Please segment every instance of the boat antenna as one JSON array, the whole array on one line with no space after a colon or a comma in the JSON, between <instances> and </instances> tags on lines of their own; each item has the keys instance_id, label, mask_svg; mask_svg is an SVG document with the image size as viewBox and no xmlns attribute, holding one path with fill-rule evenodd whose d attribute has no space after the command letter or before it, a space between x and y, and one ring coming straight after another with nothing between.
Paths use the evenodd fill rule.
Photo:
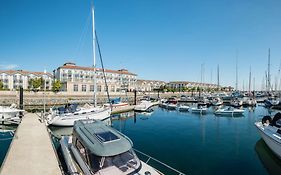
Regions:
<instances>
[{"instance_id":1,"label":"boat antenna","mask_svg":"<svg viewBox=\"0 0 281 175\"><path fill-rule=\"evenodd\" d=\"M238 91L238 50L236 50L236 81L235 88L236 86L236 91Z\"/></svg>"},{"instance_id":2,"label":"boat antenna","mask_svg":"<svg viewBox=\"0 0 281 175\"><path fill-rule=\"evenodd\" d=\"M91 0L92 8L92 34L93 42L92 40L93 46L93 65L94 73L93 77L94 89L94 105L96 108L97 104L97 95L96 97L97 89L96 74L96 42L95 27L95 22L94 9L94 5L92 1Z\"/></svg>"},{"instance_id":3,"label":"boat antenna","mask_svg":"<svg viewBox=\"0 0 281 175\"><path fill-rule=\"evenodd\" d=\"M268 83L267 82L268 86L268 90L269 92L271 88L271 84L270 77L271 79L270 75L271 77L270 72L270 49L269 47L268 54L268 73L267 77Z\"/></svg>"},{"instance_id":4,"label":"boat antenna","mask_svg":"<svg viewBox=\"0 0 281 175\"><path fill-rule=\"evenodd\" d=\"M102 70L104 78L105 85L108 99L110 106L112 112L112 105L110 99L109 90L106 77L105 72L103 61L100 47L99 42L96 31L95 32L95 36L98 49L99 57L101 62Z\"/></svg>"}]
</instances>

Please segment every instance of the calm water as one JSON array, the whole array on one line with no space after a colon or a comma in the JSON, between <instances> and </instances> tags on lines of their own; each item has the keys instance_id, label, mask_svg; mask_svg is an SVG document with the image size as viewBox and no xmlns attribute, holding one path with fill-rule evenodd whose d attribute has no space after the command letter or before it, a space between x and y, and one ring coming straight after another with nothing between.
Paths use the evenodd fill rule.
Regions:
<instances>
[{"instance_id":1,"label":"calm water","mask_svg":"<svg viewBox=\"0 0 281 175\"><path fill-rule=\"evenodd\" d=\"M206 115L202 115L193 114L189 112L185 113L176 111L168 111L164 109L158 108L150 116L139 114L134 117L124 120L118 120L113 122L115 128L119 130L128 136L133 140L135 148L150 155L187 174L199 175L206 174L258 174L281 174L281 162L271 152L260 138L254 124L255 121L259 120L263 115L268 114L268 110L258 106L255 110L250 110L246 109L245 116L232 118L233 117L216 117L210 112Z\"/></svg>"},{"instance_id":2,"label":"calm water","mask_svg":"<svg viewBox=\"0 0 281 175\"><path fill-rule=\"evenodd\" d=\"M115 115L115 119L113 122L113 127L130 137L134 143L135 148L156 158L187 174L197 175L208 174L234 174L281 174L281 161L274 155L260 138L254 124L255 121L261 120L262 116L270 113L274 115L275 111L269 111L262 107L258 107L253 110L246 109L244 117L217 117L212 114L212 108L210 108L208 114L204 115L194 114L187 112L169 111L156 107L153 113L150 115L127 113L120 115ZM0 134L0 162L2 162L11 140L1 140L4 136ZM72 128L64 128L52 127L51 129L55 135L71 133ZM173 174L151 161L154 166L160 169L167 174Z\"/></svg>"},{"instance_id":3,"label":"calm water","mask_svg":"<svg viewBox=\"0 0 281 175\"><path fill-rule=\"evenodd\" d=\"M9 146L12 140L16 126L11 127L11 126L0 125L0 167L1 167L3 160L4 162L5 156L9 148Z\"/></svg>"}]
</instances>

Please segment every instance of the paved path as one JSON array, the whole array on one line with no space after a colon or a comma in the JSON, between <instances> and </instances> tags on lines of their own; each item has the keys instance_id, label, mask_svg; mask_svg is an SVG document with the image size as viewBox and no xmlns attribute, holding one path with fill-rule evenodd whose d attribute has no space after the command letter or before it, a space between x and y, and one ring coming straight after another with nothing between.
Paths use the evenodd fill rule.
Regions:
<instances>
[{"instance_id":1,"label":"paved path","mask_svg":"<svg viewBox=\"0 0 281 175\"><path fill-rule=\"evenodd\" d=\"M39 119L36 114L28 113L24 117L21 123L18 127L4 162L1 168L0 173L2 175L60 175L62 174L60 170L58 162L47 130L45 125L38 120Z\"/></svg>"}]
</instances>

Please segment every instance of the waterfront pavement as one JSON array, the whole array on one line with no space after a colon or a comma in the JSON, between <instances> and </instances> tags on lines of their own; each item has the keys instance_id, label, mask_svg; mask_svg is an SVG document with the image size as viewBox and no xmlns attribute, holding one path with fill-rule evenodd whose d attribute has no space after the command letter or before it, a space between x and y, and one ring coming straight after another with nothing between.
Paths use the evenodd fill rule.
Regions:
<instances>
[{"instance_id":1,"label":"waterfront pavement","mask_svg":"<svg viewBox=\"0 0 281 175\"><path fill-rule=\"evenodd\" d=\"M62 175L52 142L46 127L45 124L40 122L39 117L33 113L29 113L25 115L17 129L14 137L0 171L0 174L7 175Z\"/></svg>"}]
</instances>

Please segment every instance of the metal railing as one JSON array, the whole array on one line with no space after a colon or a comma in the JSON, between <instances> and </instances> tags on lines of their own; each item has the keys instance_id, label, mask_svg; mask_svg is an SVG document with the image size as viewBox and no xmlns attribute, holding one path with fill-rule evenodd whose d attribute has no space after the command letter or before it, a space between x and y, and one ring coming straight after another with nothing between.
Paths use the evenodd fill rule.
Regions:
<instances>
[{"instance_id":1,"label":"metal railing","mask_svg":"<svg viewBox=\"0 0 281 175\"><path fill-rule=\"evenodd\" d=\"M159 160L148 155L134 148L134 151L142 155L143 156L144 156L148 159L144 162L148 164L149 161L152 160L171 170L178 174L179 175L185 175L185 174L174 168L164 163Z\"/></svg>"}]
</instances>

